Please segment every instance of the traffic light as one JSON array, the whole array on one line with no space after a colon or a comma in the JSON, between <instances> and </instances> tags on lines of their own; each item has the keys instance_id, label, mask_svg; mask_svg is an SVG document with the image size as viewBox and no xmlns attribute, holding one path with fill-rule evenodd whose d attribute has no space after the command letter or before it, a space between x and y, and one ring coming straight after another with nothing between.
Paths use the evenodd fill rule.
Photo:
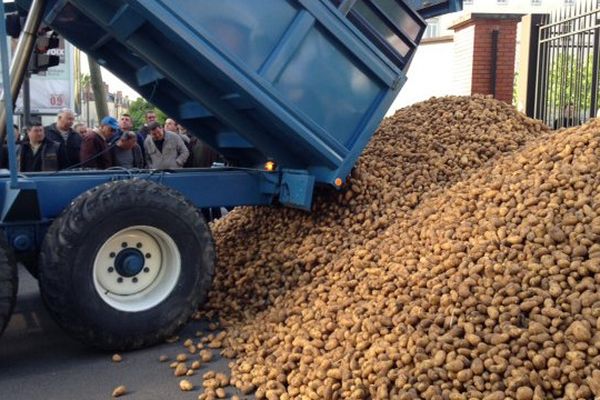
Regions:
<instances>
[{"instance_id":1,"label":"traffic light","mask_svg":"<svg viewBox=\"0 0 600 400\"><path fill-rule=\"evenodd\" d=\"M29 66L29 70L33 75L45 71L49 68L58 65L60 61L60 56L47 54L48 51L59 47L60 41L58 36L54 31L43 29L38 33Z\"/></svg>"}]
</instances>

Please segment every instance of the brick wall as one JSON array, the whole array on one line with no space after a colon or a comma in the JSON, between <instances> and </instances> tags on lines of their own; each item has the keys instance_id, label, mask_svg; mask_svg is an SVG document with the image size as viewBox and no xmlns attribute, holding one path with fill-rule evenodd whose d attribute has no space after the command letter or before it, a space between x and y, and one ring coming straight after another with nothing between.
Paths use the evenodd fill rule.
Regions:
<instances>
[{"instance_id":1,"label":"brick wall","mask_svg":"<svg viewBox=\"0 0 600 400\"><path fill-rule=\"evenodd\" d=\"M471 16L453 27L459 38L465 38L469 41L470 36L460 34L464 31L473 31L471 49L472 47L471 66L471 81L470 94L493 94L492 75L492 62L493 58L492 51L493 32L498 32L496 59L495 98L512 104L515 63L515 56L517 25L520 20L519 16L500 14L478 14ZM464 60L456 61L463 66L469 64ZM468 48L468 43L462 43L460 48ZM465 52L464 57L469 57L468 52Z\"/></svg>"}]
</instances>

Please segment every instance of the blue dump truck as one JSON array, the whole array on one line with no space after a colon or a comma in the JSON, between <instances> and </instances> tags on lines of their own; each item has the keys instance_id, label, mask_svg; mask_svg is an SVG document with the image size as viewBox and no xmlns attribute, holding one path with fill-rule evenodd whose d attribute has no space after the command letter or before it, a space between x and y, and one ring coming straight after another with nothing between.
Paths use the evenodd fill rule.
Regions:
<instances>
[{"instance_id":1,"label":"blue dump truck","mask_svg":"<svg viewBox=\"0 0 600 400\"><path fill-rule=\"evenodd\" d=\"M50 313L68 333L87 344L104 349L131 349L158 343L176 332L207 297L214 271L215 250L210 230L199 208L280 205L309 210L316 184L342 188L353 166L406 80L406 71L425 30L427 18L459 10L463 0L18 0L16 4L27 18L37 18L30 11L37 7L41 23L55 30L219 152L235 167L205 169L76 171L17 174L9 126L10 170L0 171L1 227L3 233L0 244L0 334L7 324L15 302L18 259L38 276L41 294ZM7 107L8 121L12 116L12 107Z\"/></svg>"}]
</instances>

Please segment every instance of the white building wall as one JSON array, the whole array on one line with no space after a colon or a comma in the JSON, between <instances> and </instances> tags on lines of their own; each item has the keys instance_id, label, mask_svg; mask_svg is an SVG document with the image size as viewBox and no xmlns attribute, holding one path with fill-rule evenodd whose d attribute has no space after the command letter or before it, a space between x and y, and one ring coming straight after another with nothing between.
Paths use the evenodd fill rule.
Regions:
<instances>
[{"instance_id":1,"label":"white building wall","mask_svg":"<svg viewBox=\"0 0 600 400\"><path fill-rule=\"evenodd\" d=\"M388 112L389 116L398 109L417 102L426 100L433 96L443 96L453 92L453 64L444 60L452 60L454 56L453 45L452 41L424 43L417 50L407 75L408 80ZM435 69L435 73L427 73Z\"/></svg>"},{"instance_id":2,"label":"white building wall","mask_svg":"<svg viewBox=\"0 0 600 400\"><path fill-rule=\"evenodd\" d=\"M471 26L457 32L454 37L454 45L453 60L448 62L448 64L454 64L453 88L453 92L447 94L466 95L470 95L472 87L473 53L474 36L475 32L475 26Z\"/></svg>"}]
</instances>

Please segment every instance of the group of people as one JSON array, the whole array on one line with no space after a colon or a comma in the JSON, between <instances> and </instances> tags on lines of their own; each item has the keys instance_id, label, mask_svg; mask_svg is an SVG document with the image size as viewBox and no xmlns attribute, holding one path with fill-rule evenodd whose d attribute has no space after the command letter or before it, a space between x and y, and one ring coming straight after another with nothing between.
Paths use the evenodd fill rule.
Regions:
<instances>
[{"instance_id":1,"label":"group of people","mask_svg":"<svg viewBox=\"0 0 600 400\"><path fill-rule=\"evenodd\" d=\"M145 116L145 124L138 132L134 132L131 116L123 113L119 119L109 116L102 118L98 129L89 129L82 123L75 124L75 115L70 110L63 110L57 115L57 122L45 127L38 123L28 125L26 138L18 144L17 150L19 171L24 172L56 171L66 169L87 168L104 170L112 167L162 169L174 169L186 167L209 167L218 159L219 155L171 118L167 119L164 126L157 122L155 113L149 110Z\"/></svg>"}]
</instances>

